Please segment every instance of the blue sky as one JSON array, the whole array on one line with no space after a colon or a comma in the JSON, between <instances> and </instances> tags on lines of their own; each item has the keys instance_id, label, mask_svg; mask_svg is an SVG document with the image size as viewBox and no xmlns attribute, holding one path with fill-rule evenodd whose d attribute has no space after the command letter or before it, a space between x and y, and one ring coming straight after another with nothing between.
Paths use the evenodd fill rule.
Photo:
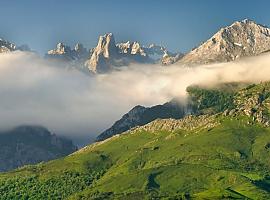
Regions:
<instances>
[{"instance_id":1,"label":"blue sky","mask_svg":"<svg viewBox=\"0 0 270 200\"><path fill-rule=\"evenodd\" d=\"M4 38L17 44L27 44L33 49L41 53L53 48L57 42L61 41L73 46L76 42L80 42L89 48L96 45L98 36L107 32L113 32L117 41L132 40L140 41L145 44L155 43L167 46L170 50L186 52L203 41L207 39L221 27L228 25L237 20L248 18L252 19L261 24L270 25L270 1L266 0L228 0L224 1L212 0L75 0L0 0L0 37Z\"/></svg>"}]
</instances>

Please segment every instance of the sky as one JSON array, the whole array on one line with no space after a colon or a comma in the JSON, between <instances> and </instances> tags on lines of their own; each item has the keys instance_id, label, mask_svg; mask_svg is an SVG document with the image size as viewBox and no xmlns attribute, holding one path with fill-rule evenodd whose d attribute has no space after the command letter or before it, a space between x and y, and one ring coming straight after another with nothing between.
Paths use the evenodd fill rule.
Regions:
<instances>
[{"instance_id":1,"label":"sky","mask_svg":"<svg viewBox=\"0 0 270 200\"><path fill-rule=\"evenodd\" d=\"M0 0L0 37L13 42L18 45L27 44L34 50L42 54L48 50L54 48L55 44L60 41L72 46L78 42L83 43L87 48L91 48L96 45L98 36L110 32L114 33L117 42L129 40L139 41L145 45L153 43L160 44L166 46L169 50L174 51L186 52L206 40L213 34L222 27L230 24L237 20L248 18L265 25L270 25L270 1L266 0L228 0L224 1L210 0L120 0L46 0Z\"/></svg>"}]
</instances>

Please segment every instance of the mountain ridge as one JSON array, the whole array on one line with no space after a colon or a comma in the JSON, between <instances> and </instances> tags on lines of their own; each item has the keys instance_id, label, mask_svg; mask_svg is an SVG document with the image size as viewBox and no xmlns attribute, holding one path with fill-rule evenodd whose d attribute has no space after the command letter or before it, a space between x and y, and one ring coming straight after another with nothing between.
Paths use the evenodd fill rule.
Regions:
<instances>
[{"instance_id":1,"label":"mountain ridge","mask_svg":"<svg viewBox=\"0 0 270 200\"><path fill-rule=\"evenodd\" d=\"M56 48L48 51L45 57L62 61L66 61L66 64L70 62L73 67L79 65L79 69L87 70L91 73L106 73L114 69L117 69L122 66L127 66L132 63L158 64L165 65L170 65L174 64L179 65L192 65L207 64L219 62L228 62L236 60L243 57L251 56L255 56L270 50L270 30L267 26L259 24L252 20L245 19L243 20L234 22L230 25L222 28L199 46L193 49L186 54L169 52L165 47L153 44L145 47L136 41L116 42L112 33L107 33L99 37L96 47L87 50L83 45L79 43L72 49L63 43L58 43ZM2 39L0 41L0 53L9 52L17 50L31 50L28 46L24 45L20 47L16 47L16 45ZM154 58L153 55L158 56L158 59Z\"/></svg>"},{"instance_id":2,"label":"mountain ridge","mask_svg":"<svg viewBox=\"0 0 270 200\"><path fill-rule=\"evenodd\" d=\"M14 128L10 130L0 132L0 171L6 171L10 170L29 164L34 164L38 163L42 161L46 161L58 158L69 154L77 150L77 146L73 145L72 141L65 138L59 137L49 131L45 127L39 126L22 125Z\"/></svg>"},{"instance_id":3,"label":"mountain ridge","mask_svg":"<svg viewBox=\"0 0 270 200\"><path fill-rule=\"evenodd\" d=\"M235 60L241 57L254 56L264 52L270 49L270 29L266 26L261 25L252 20L245 19L241 21L237 21L226 27L222 28L206 41L202 44L185 55L178 63L181 64L206 64L218 62L227 62Z\"/></svg>"}]
</instances>

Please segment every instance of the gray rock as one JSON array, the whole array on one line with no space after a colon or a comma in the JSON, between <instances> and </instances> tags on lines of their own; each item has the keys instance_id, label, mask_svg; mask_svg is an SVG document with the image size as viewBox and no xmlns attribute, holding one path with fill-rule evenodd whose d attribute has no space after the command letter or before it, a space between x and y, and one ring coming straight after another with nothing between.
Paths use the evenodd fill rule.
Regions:
<instances>
[{"instance_id":1,"label":"gray rock","mask_svg":"<svg viewBox=\"0 0 270 200\"><path fill-rule=\"evenodd\" d=\"M16 45L0 38L0 53L4 53L13 51L17 50L16 47Z\"/></svg>"},{"instance_id":2,"label":"gray rock","mask_svg":"<svg viewBox=\"0 0 270 200\"><path fill-rule=\"evenodd\" d=\"M179 62L183 64L204 64L220 62L225 62L232 61L241 57L248 56L253 56L270 50L270 30L269 28L259 24L257 24L253 21L246 19L242 21L236 21L231 25L221 29L208 40L198 47L194 49L183 57Z\"/></svg>"}]
</instances>

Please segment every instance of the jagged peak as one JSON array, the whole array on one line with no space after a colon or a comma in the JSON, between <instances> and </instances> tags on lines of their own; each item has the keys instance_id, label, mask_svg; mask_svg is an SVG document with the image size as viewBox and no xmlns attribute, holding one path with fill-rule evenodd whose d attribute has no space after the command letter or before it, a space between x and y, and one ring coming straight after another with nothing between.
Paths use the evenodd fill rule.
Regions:
<instances>
[{"instance_id":1,"label":"jagged peak","mask_svg":"<svg viewBox=\"0 0 270 200\"><path fill-rule=\"evenodd\" d=\"M79 43L76 43L74 47L75 50L79 50L78 49L84 48L83 44Z\"/></svg>"},{"instance_id":2,"label":"jagged peak","mask_svg":"<svg viewBox=\"0 0 270 200\"><path fill-rule=\"evenodd\" d=\"M0 41L0 53L13 51L17 50L17 46L14 44L8 41L1 38Z\"/></svg>"},{"instance_id":3,"label":"jagged peak","mask_svg":"<svg viewBox=\"0 0 270 200\"><path fill-rule=\"evenodd\" d=\"M243 25L252 25L250 24L260 26L265 28L269 28L265 25L263 25L261 24L256 22L256 21L246 18L245 19L236 21L231 24L230 26L232 26L236 24Z\"/></svg>"},{"instance_id":4,"label":"jagged peak","mask_svg":"<svg viewBox=\"0 0 270 200\"><path fill-rule=\"evenodd\" d=\"M50 50L46 53L51 54L64 54L71 51L71 48L64 43L62 42L58 42L55 49L51 50Z\"/></svg>"},{"instance_id":5,"label":"jagged peak","mask_svg":"<svg viewBox=\"0 0 270 200\"><path fill-rule=\"evenodd\" d=\"M115 42L114 36L113 33L105 33L104 35L100 35L99 38L99 42L101 42L105 40L105 41L109 42L113 41L111 42Z\"/></svg>"}]
</instances>

